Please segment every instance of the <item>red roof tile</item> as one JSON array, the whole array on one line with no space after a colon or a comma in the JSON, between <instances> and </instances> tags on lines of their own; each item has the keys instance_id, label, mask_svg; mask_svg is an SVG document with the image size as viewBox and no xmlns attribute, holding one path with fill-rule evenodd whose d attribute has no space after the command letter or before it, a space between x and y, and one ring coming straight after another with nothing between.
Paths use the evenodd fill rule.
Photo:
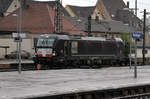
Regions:
<instances>
[{"instance_id":1,"label":"red roof tile","mask_svg":"<svg viewBox=\"0 0 150 99\"><path fill-rule=\"evenodd\" d=\"M29 8L25 9L23 9L22 14L22 30L23 32L38 33L53 33L54 29L54 12L53 8L51 8L48 4L44 3L32 3L34 4L30 4ZM16 31L17 27L17 16L13 16L13 15L18 13L19 10L17 10L15 11L9 15L1 19L0 20L0 31ZM63 18L63 31L65 32L69 32L71 34L85 34L85 32L84 32L79 29L74 26L76 25L74 25L64 17Z\"/></svg>"}]
</instances>

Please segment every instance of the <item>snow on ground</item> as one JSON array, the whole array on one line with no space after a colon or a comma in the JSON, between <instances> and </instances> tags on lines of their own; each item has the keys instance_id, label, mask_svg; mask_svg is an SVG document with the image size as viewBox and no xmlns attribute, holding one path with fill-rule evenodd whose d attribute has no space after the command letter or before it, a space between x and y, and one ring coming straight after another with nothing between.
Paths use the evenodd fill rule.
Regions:
<instances>
[{"instance_id":1,"label":"snow on ground","mask_svg":"<svg viewBox=\"0 0 150 99\"><path fill-rule=\"evenodd\" d=\"M19 98L17 99L23 98L27 98L36 96L40 96L53 95L70 93L75 92L91 91L96 90L100 90L113 88L117 88L131 86L141 85L150 84L150 66L145 66L143 67L138 67L138 77L136 80L134 77L134 69L129 69L129 67L116 67L97 69L72 69L52 70L31 71L24 71L20 74L17 73L19 72L1 72L0 75L0 99L6 99Z\"/></svg>"}]
</instances>

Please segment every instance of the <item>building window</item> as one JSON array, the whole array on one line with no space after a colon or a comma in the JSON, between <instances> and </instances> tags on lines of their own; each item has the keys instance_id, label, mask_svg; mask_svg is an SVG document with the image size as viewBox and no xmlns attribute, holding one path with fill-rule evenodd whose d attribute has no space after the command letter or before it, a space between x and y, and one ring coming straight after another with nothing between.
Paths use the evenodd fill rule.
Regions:
<instances>
[{"instance_id":1,"label":"building window","mask_svg":"<svg viewBox=\"0 0 150 99\"><path fill-rule=\"evenodd\" d=\"M72 54L77 54L78 52L78 42L76 41L72 41L71 50Z\"/></svg>"},{"instance_id":2,"label":"building window","mask_svg":"<svg viewBox=\"0 0 150 99\"><path fill-rule=\"evenodd\" d=\"M146 50L144 52L146 54L149 52ZM142 52L143 53L143 49Z\"/></svg>"}]
</instances>

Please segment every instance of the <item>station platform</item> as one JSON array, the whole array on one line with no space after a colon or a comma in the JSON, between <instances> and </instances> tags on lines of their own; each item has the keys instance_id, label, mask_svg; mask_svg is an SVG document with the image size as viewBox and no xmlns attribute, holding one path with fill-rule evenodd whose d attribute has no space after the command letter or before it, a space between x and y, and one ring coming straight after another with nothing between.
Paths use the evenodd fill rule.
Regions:
<instances>
[{"instance_id":1,"label":"station platform","mask_svg":"<svg viewBox=\"0 0 150 99\"><path fill-rule=\"evenodd\" d=\"M13 99L32 98L37 97L48 96L64 94L81 92L99 90L115 89L116 88L126 87L142 85L150 85L150 66L138 66L137 69L138 73L137 75L137 79L134 78L134 69L129 69L129 67L115 67L96 69L72 69L52 70L46 70L28 71L24 71L20 74L17 72L1 72L0 75L0 99Z\"/></svg>"}]
</instances>

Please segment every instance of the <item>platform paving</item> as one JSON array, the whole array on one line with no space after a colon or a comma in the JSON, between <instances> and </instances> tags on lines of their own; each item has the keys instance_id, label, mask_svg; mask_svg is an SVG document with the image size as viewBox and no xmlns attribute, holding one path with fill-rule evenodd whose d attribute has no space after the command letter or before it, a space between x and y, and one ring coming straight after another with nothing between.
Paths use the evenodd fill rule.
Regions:
<instances>
[{"instance_id":1,"label":"platform paving","mask_svg":"<svg viewBox=\"0 0 150 99\"><path fill-rule=\"evenodd\" d=\"M150 66L145 66L143 67L138 67L138 77L136 80L134 77L133 69L129 69L129 67L113 67L109 68L93 69L72 69L52 70L46 70L28 71L24 71L20 74L17 73L19 72L0 72L0 99L18 99L35 97L42 96L47 96L63 94L74 93L88 91L100 90L113 89L117 88L134 86L143 85L150 85Z\"/></svg>"}]
</instances>

